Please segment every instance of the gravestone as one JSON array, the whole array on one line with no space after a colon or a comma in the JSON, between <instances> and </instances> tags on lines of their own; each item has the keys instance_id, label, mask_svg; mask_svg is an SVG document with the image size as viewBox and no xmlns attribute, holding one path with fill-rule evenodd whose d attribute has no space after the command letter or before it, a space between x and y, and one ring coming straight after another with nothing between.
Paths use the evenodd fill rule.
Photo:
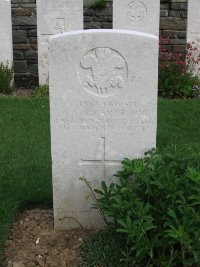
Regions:
<instances>
[{"instance_id":1,"label":"gravestone","mask_svg":"<svg viewBox=\"0 0 200 267\"><path fill-rule=\"evenodd\" d=\"M187 43L188 43L192 44L194 41L193 47L197 47L198 51L194 51L193 56L197 61L200 55L200 1L198 0L189 0L188 3L188 12L187 31ZM200 65L200 61L199 64L195 65L195 67L190 70L193 71L194 74L200 76L200 70L199 72Z\"/></svg>"},{"instance_id":2,"label":"gravestone","mask_svg":"<svg viewBox=\"0 0 200 267\"><path fill-rule=\"evenodd\" d=\"M52 166L53 174L54 204L55 228L74 228L82 226L88 228L99 228L104 225L98 211L90 208L94 201L88 185L94 188L98 188L102 179L108 182L117 181L112 177L115 172L121 168L121 160L126 157L133 158L143 157L145 152L156 146L157 103L158 49L158 38L153 35L137 32L118 30L86 30L66 33L62 35L56 35L50 39L50 99L51 121ZM87 182L82 181L79 177L85 177Z\"/></svg>"},{"instance_id":3,"label":"gravestone","mask_svg":"<svg viewBox=\"0 0 200 267\"><path fill-rule=\"evenodd\" d=\"M113 0L113 28L116 29L124 29L143 32L153 34L158 36L159 34L160 4L160 0Z\"/></svg>"},{"instance_id":4,"label":"gravestone","mask_svg":"<svg viewBox=\"0 0 200 267\"><path fill-rule=\"evenodd\" d=\"M66 31L79 30L83 29L83 0L37 0L37 19L38 41L38 55L39 77L39 82L42 86L42 84L48 84L49 77L48 72L48 43L49 37L53 35L58 33L62 33Z\"/></svg>"},{"instance_id":5,"label":"gravestone","mask_svg":"<svg viewBox=\"0 0 200 267\"><path fill-rule=\"evenodd\" d=\"M13 63L13 55L12 36L12 29L11 10L11 4L10 0L1 0L0 3L0 63L2 63L11 67Z\"/></svg>"}]
</instances>

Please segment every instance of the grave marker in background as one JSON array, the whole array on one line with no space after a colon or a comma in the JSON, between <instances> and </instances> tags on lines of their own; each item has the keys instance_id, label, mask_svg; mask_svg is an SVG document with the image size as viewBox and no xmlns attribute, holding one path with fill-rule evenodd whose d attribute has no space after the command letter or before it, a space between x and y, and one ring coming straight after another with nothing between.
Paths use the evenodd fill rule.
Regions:
<instances>
[{"instance_id":1,"label":"grave marker in background","mask_svg":"<svg viewBox=\"0 0 200 267\"><path fill-rule=\"evenodd\" d=\"M198 48L198 54L195 50L194 52L194 56L197 60L200 54L200 0L188 0L188 12L187 31L187 43L191 43L194 42L193 46ZM195 65L195 68L193 69L193 73L198 75L199 77L200 75L200 70L199 72L200 65L200 61L199 64Z\"/></svg>"},{"instance_id":2,"label":"grave marker in background","mask_svg":"<svg viewBox=\"0 0 200 267\"><path fill-rule=\"evenodd\" d=\"M0 0L0 63L2 63L5 65L9 64L9 67L11 67L13 63L13 53L12 34L12 29L11 10L11 4L10 0Z\"/></svg>"},{"instance_id":3,"label":"grave marker in background","mask_svg":"<svg viewBox=\"0 0 200 267\"><path fill-rule=\"evenodd\" d=\"M52 167L53 172L54 206L55 228L74 228L82 226L88 228L98 228L103 226L102 218L96 210L90 209L93 201L88 186L78 178L84 176L92 188L98 188L102 180L113 182L112 176L121 166L120 162L125 157L134 158L143 157L145 152L156 146L157 104L158 56L158 38L153 35L137 32L118 30L89 30L72 32L54 36L50 40L50 95L51 129Z\"/></svg>"},{"instance_id":4,"label":"grave marker in background","mask_svg":"<svg viewBox=\"0 0 200 267\"><path fill-rule=\"evenodd\" d=\"M55 34L75 30L79 30L83 29L83 0L37 0L37 18L38 40L38 56L39 78L39 84L48 84L49 77L48 72L48 43L49 37Z\"/></svg>"},{"instance_id":5,"label":"grave marker in background","mask_svg":"<svg viewBox=\"0 0 200 267\"><path fill-rule=\"evenodd\" d=\"M143 32L153 34L158 36L159 34L159 30L160 8L160 0L113 0L113 28L116 29L124 29Z\"/></svg>"}]
</instances>

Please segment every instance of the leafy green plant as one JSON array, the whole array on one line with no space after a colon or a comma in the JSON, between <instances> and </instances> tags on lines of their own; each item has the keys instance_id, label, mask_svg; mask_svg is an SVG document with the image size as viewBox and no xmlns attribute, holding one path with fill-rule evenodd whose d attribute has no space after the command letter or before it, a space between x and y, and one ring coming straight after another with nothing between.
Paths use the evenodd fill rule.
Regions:
<instances>
[{"instance_id":1,"label":"leafy green plant","mask_svg":"<svg viewBox=\"0 0 200 267\"><path fill-rule=\"evenodd\" d=\"M164 97L177 98L192 98L196 96L197 92L194 88L200 86L200 81L197 76L193 76L190 72L183 72L181 68L175 63L171 64L170 64L164 68L160 68L159 73L159 92L160 96Z\"/></svg>"},{"instance_id":2,"label":"leafy green plant","mask_svg":"<svg viewBox=\"0 0 200 267\"><path fill-rule=\"evenodd\" d=\"M47 85L41 85L37 87L36 87L33 92L32 95L34 97L38 98L43 97L47 97L49 94L49 86Z\"/></svg>"},{"instance_id":3,"label":"leafy green plant","mask_svg":"<svg viewBox=\"0 0 200 267\"><path fill-rule=\"evenodd\" d=\"M10 94L11 93L13 89L12 85L13 73L13 69L8 66L9 65L5 65L2 63L0 63L0 93L6 94Z\"/></svg>"},{"instance_id":4,"label":"leafy green plant","mask_svg":"<svg viewBox=\"0 0 200 267\"><path fill-rule=\"evenodd\" d=\"M93 4L91 4L90 8L93 9L104 9L106 6L106 0L95 0Z\"/></svg>"},{"instance_id":5,"label":"leafy green plant","mask_svg":"<svg viewBox=\"0 0 200 267\"><path fill-rule=\"evenodd\" d=\"M118 234L123 236L122 255L120 255L124 263L124 266L138 266L171 267L190 266L195 267L200 266L200 227L200 154L191 151L187 154L175 151L171 153L160 154L155 151L149 152L144 159L132 160L126 159L122 161L123 169L115 175L119 180L119 183L108 185L103 180L101 190L94 190L99 196L96 208L100 208L109 219L109 227Z\"/></svg>"},{"instance_id":6,"label":"leafy green plant","mask_svg":"<svg viewBox=\"0 0 200 267\"><path fill-rule=\"evenodd\" d=\"M165 38L161 37L160 39L159 56L159 95L163 97L176 98L188 98L199 97L200 89L200 81L198 77L194 75L194 71L197 67L200 60L198 48L193 44L187 44L186 46L185 53L181 53L178 47L174 47L169 38ZM167 51L166 46L170 46L174 51Z\"/></svg>"}]
</instances>

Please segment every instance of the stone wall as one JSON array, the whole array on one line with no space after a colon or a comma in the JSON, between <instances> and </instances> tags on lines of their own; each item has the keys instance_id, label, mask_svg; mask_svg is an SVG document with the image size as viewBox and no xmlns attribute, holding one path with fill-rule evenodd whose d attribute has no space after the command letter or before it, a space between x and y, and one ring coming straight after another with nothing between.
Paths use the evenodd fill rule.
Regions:
<instances>
[{"instance_id":1,"label":"stone wall","mask_svg":"<svg viewBox=\"0 0 200 267\"><path fill-rule=\"evenodd\" d=\"M38 84L38 71L37 48L37 33L36 10L36 0L11 0L12 4L12 13L13 35L13 50L14 62L15 82L16 86L20 86L29 87L34 86Z\"/></svg>"},{"instance_id":2,"label":"stone wall","mask_svg":"<svg viewBox=\"0 0 200 267\"><path fill-rule=\"evenodd\" d=\"M38 84L38 71L37 48L37 33L36 10L36 0L11 0L12 4L13 41L14 45L14 61L15 81L16 87L30 87ZM187 4L187 0L161 0L160 34L166 37L170 37L174 46L170 45L166 48L170 51L178 47L183 51L184 51L186 39ZM85 29L96 28L112 28L112 0L107 0L107 5L105 10L96 10L88 8L84 8L84 25Z\"/></svg>"},{"instance_id":3,"label":"stone wall","mask_svg":"<svg viewBox=\"0 0 200 267\"><path fill-rule=\"evenodd\" d=\"M172 45L166 45L166 50L169 51L176 51L178 50L183 53L185 52L186 37L187 17L187 0L161 0L160 22L160 36L162 36L165 38L170 38L170 43L171 41Z\"/></svg>"}]
</instances>

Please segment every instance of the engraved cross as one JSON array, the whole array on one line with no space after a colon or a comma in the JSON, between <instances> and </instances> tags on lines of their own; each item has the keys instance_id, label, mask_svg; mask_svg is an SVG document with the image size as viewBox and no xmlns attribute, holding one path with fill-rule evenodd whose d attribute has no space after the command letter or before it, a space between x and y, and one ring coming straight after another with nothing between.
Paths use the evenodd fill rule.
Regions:
<instances>
[{"instance_id":1,"label":"engraved cross","mask_svg":"<svg viewBox=\"0 0 200 267\"><path fill-rule=\"evenodd\" d=\"M116 165L117 163L121 163L121 161L119 160L106 160L106 139L105 137L101 137L101 148L102 146L101 153L101 159L99 160L81 159L82 162L80 163L83 165L103 165L104 167L104 180L106 177L106 165Z\"/></svg>"}]
</instances>

